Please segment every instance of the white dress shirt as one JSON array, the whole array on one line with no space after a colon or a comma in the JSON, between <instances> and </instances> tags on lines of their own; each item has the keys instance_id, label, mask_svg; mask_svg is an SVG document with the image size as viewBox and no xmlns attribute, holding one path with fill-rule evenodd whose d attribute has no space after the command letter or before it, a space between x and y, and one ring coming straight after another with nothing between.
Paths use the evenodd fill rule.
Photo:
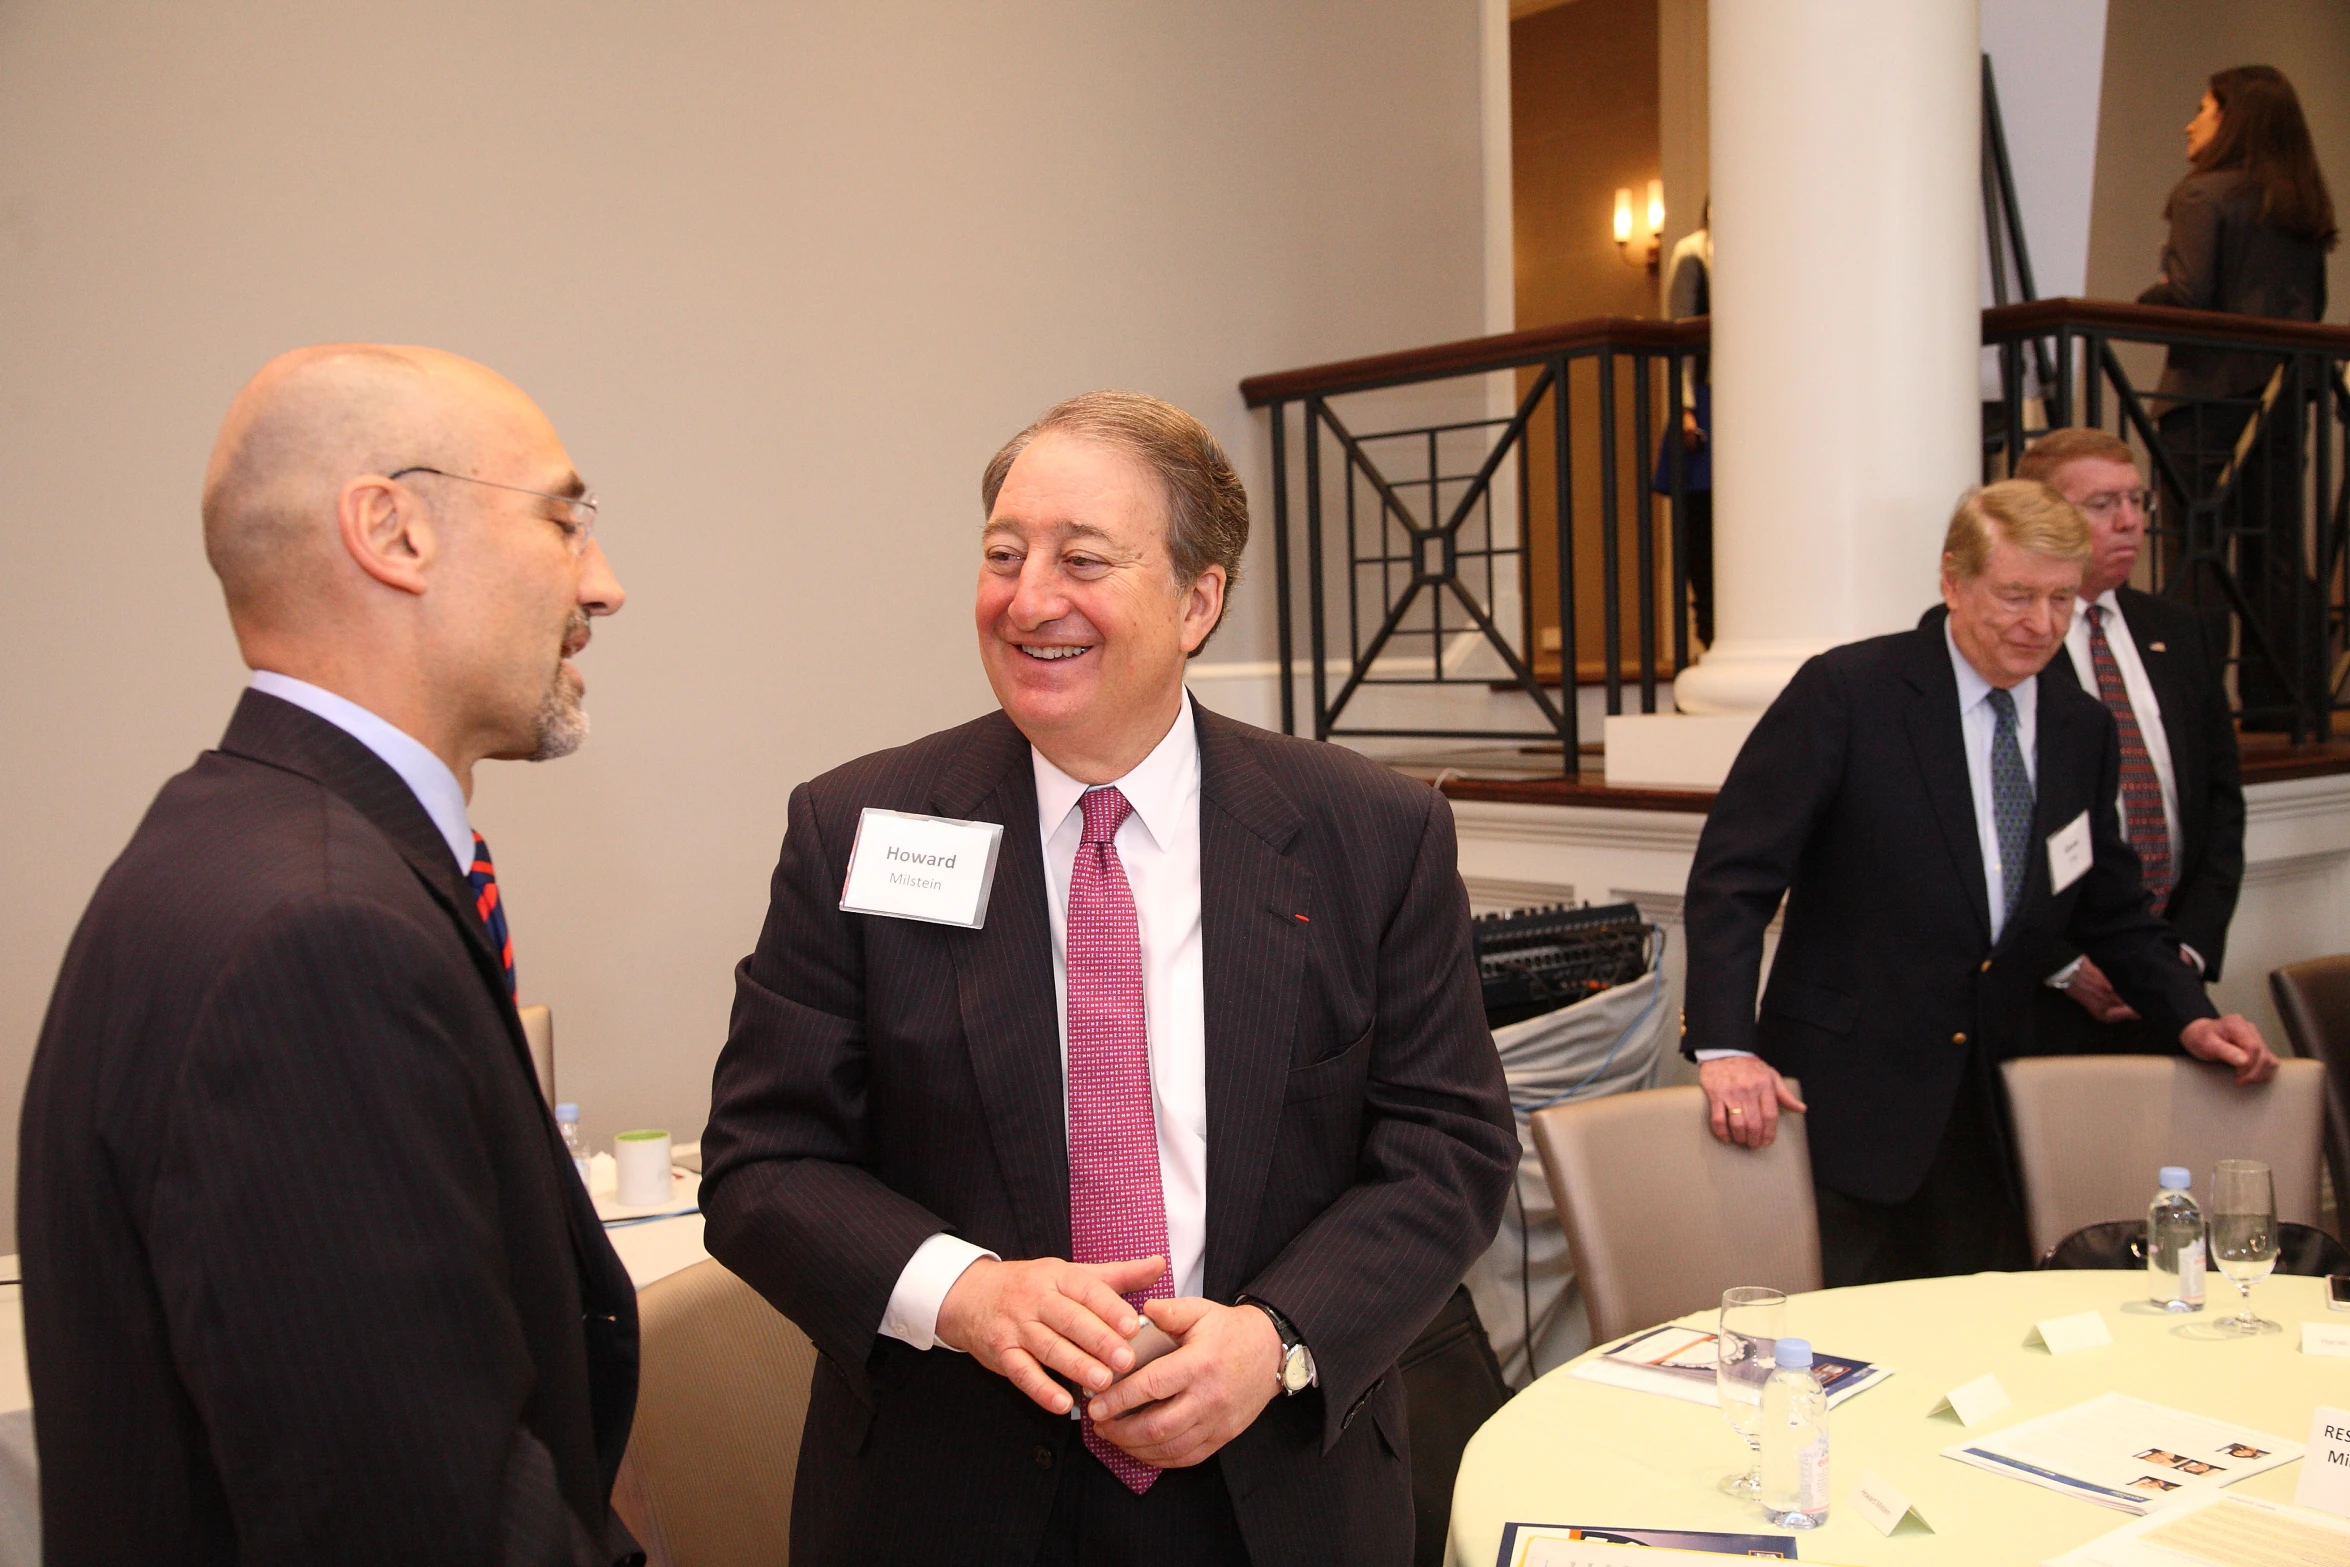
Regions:
<instances>
[{"instance_id":1,"label":"white dress shirt","mask_svg":"<svg viewBox=\"0 0 2350 1567\"><path fill-rule=\"evenodd\" d=\"M1989 699L1994 688L1963 655L1945 621L1945 636L1958 685L1962 734L1975 817L1983 859L1992 941L1997 942L2004 926L2003 863L1993 798L1992 750L1997 720ZM2024 680L2011 689L2015 712L2016 735L2027 778L2036 785L2036 736L2037 678ZM2036 851L2036 838L2028 837L2024 853Z\"/></svg>"},{"instance_id":2,"label":"white dress shirt","mask_svg":"<svg viewBox=\"0 0 2350 1567\"><path fill-rule=\"evenodd\" d=\"M2130 635L2115 593L2110 589L2093 603L2103 610L2103 627L2132 709L2160 785L2166 827L2175 862L2179 837L2179 810L2175 772L2158 699L2147 674L2134 638ZM2084 692L2102 697L2090 652L2090 628L2086 613L2091 601L2079 601L2064 644ZM2117 808L2124 833L2128 832L2128 817L2117 792Z\"/></svg>"},{"instance_id":3,"label":"white dress shirt","mask_svg":"<svg viewBox=\"0 0 2350 1567\"><path fill-rule=\"evenodd\" d=\"M1988 699L1993 688L1962 654L1945 622L1945 639L1957 681L1962 738L1984 870L1993 941L1997 940L2005 922L2002 863L1991 784L1991 751L1997 719ZM2037 679L2029 679L2012 688L2016 717L2017 739L2028 778L2036 780L2036 737ZM1699 1062L1753 1053L1727 1049L1701 1049L1694 1053Z\"/></svg>"},{"instance_id":4,"label":"white dress shirt","mask_svg":"<svg viewBox=\"0 0 2350 1567\"><path fill-rule=\"evenodd\" d=\"M2179 851L2180 816L2175 771L2158 699L2113 590L2108 590L2095 601L2079 600L2064 645L2083 691L2102 700L2090 647L2090 629L2086 612L2092 602L2103 610L2103 628L2160 787L2166 831L2175 868ZM2081 963L2077 958L2048 978L2047 983L2059 989L2069 984ZM2128 812L2117 790L2117 819L2126 838L2128 831ZM2184 943L2179 943L2200 974L2206 966L2200 954Z\"/></svg>"},{"instance_id":5,"label":"white dress shirt","mask_svg":"<svg viewBox=\"0 0 2350 1567\"><path fill-rule=\"evenodd\" d=\"M1197 1296L1203 1285L1206 1183L1205 1041L1200 878L1200 761L1192 708L1187 695L1169 731L1146 758L1115 784L1134 808L1114 840L1138 913L1149 1063L1173 1290L1178 1296ZM1082 798L1089 788L1031 749L1052 940L1060 1048L1065 1083L1067 1062L1067 904L1074 863L1083 836ZM972 1261L995 1254L943 1232L927 1239L905 1266L886 1307L880 1331L923 1350L935 1345L937 1313L946 1293Z\"/></svg>"},{"instance_id":6,"label":"white dress shirt","mask_svg":"<svg viewBox=\"0 0 2350 1567\"><path fill-rule=\"evenodd\" d=\"M251 688L303 708L340 729L365 746L405 781L447 844L462 873L470 871L474 856L466 799L461 785L448 766L422 743L374 713L338 695L301 680L270 671L256 669L249 682Z\"/></svg>"}]
</instances>

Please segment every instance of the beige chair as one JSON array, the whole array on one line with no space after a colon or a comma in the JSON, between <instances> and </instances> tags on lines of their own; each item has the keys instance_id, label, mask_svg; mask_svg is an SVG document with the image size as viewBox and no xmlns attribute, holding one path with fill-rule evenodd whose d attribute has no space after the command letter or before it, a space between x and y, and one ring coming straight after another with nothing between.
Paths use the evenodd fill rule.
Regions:
<instances>
[{"instance_id":1,"label":"beige chair","mask_svg":"<svg viewBox=\"0 0 2350 1567\"><path fill-rule=\"evenodd\" d=\"M555 1088L551 1008L545 1005L519 1006L518 1011L542 1095L552 1105L555 1101Z\"/></svg>"},{"instance_id":2,"label":"beige chair","mask_svg":"<svg viewBox=\"0 0 2350 1567\"><path fill-rule=\"evenodd\" d=\"M643 1349L635 1422L614 1495L614 1506L648 1552L652 1567L780 1567L788 1561L790 1513L802 1428L817 1352L803 1333L747 1284L712 1259L647 1285L638 1296Z\"/></svg>"},{"instance_id":3,"label":"beige chair","mask_svg":"<svg viewBox=\"0 0 2350 1567\"><path fill-rule=\"evenodd\" d=\"M2296 1055L2323 1063L2327 1073L2327 1155L2332 1181L2336 1225L2350 1241L2350 955L2335 955L2286 966L2271 972L2270 987L2287 1037Z\"/></svg>"},{"instance_id":4,"label":"beige chair","mask_svg":"<svg viewBox=\"0 0 2350 1567\"><path fill-rule=\"evenodd\" d=\"M2043 1256L2067 1235L2088 1225L2142 1216L2164 1165L2184 1165L2193 1172L2198 1192L2207 1192L2212 1164L2224 1158L2260 1159L2273 1167L2280 1220L2312 1225L2318 1223L2324 1072L2319 1063L2286 1059L2270 1083L2239 1089L2228 1069L2171 1056L2108 1055L2025 1058L2001 1066L2012 1115L2034 1253Z\"/></svg>"},{"instance_id":5,"label":"beige chair","mask_svg":"<svg viewBox=\"0 0 2350 1567\"><path fill-rule=\"evenodd\" d=\"M1532 1135L1568 1239L1595 1343L1716 1305L1724 1289L1761 1284L1794 1293L1822 1287L1819 1237L1803 1116L1782 1113L1773 1145L1759 1152L1720 1143L1711 1135L1702 1088L1683 1086L1601 1097L1542 1110L1531 1118Z\"/></svg>"}]
</instances>

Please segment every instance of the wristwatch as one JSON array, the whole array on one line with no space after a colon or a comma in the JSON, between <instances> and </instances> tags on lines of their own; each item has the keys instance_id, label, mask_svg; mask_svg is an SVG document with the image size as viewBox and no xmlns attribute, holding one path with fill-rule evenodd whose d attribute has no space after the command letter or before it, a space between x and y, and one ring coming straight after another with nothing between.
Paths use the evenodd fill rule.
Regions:
<instances>
[{"instance_id":1,"label":"wristwatch","mask_svg":"<svg viewBox=\"0 0 2350 1567\"><path fill-rule=\"evenodd\" d=\"M1279 1311L1261 1299L1243 1296L1236 1303L1255 1307L1265 1313L1275 1328L1282 1347L1282 1353L1277 1372L1278 1385L1285 1395L1294 1396L1317 1383L1317 1373L1312 1353L1288 1319Z\"/></svg>"}]
</instances>

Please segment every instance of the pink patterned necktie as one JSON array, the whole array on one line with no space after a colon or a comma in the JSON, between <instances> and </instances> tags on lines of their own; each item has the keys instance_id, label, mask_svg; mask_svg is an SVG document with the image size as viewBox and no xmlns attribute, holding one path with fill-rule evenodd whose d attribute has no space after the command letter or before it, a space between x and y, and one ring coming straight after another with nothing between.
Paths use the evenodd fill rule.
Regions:
<instances>
[{"instance_id":1,"label":"pink patterned necktie","mask_svg":"<svg viewBox=\"0 0 2350 1567\"><path fill-rule=\"evenodd\" d=\"M1082 796L1083 836L1073 867L1068 901L1066 946L1069 1154L1072 1260L1083 1264L1169 1255L1151 1086L1138 915L1113 838L1134 807L1115 787L1101 787ZM1135 1494L1146 1492L1161 1470L1136 1460L1096 1433L1089 1416L1082 1430L1085 1446ZM1139 1310L1144 1299L1172 1297L1172 1280L1165 1272L1153 1285L1126 1298Z\"/></svg>"},{"instance_id":2,"label":"pink patterned necktie","mask_svg":"<svg viewBox=\"0 0 2350 1567\"><path fill-rule=\"evenodd\" d=\"M2119 738L2121 789L2126 837L2141 860L2143 880L2152 897L2153 912L2162 914L2175 884L2171 848L2159 778L2109 640L2102 625L2103 606L2086 606L2092 664L2100 695L2116 721Z\"/></svg>"}]
</instances>

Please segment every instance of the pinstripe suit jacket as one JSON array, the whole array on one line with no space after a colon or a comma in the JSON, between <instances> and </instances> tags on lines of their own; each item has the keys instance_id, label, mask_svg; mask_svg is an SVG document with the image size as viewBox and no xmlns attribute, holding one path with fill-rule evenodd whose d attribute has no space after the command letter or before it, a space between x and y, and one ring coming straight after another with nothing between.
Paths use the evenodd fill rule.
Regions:
<instances>
[{"instance_id":1,"label":"pinstripe suit jacket","mask_svg":"<svg viewBox=\"0 0 2350 1567\"><path fill-rule=\"evenodd\" d=\"M446 844L401 779L355 739L294 705L248 691L220 747L166 785L92 900L64 961L26 1091L20 1146L19 1218L47 1561L66 1563L608 1563L641 1558L606 1506L634 1404L635 1300L541 1102L501 969Z\"/></svg>"},{"instance_id":2,"label":"pinstripe suit jacket","mask_svg":"<svg viewBox=\"0 0 2350 1567\"><path fill-rule=\"evenodd\" d=\"M793 1532L795 1563L933 1560L966 1550L1021 1563L1037 1551L1074 1429L962 1354L915 1350L876 1331L900 1271L924 1238L947 1229L1010 1259L1070 1254L1064 1103L1049 922L1029 743L1001 712L831 772L795 790L764 932L741 968L731 1035L716 1071L704 1193L710 1249L804 1328L822 1352L802 1447ZM1499 1064L1483 1019L1449 810L1440 794L1340 748L1276 736L1199 710L1208 1173L1204 1293L1224 1303L1245 1292L1278 1306L1315 1351L1321 1387L1274 1403L1220 1457L1253 1559L1281 1563L1405 1561L1413 1531L1402 1391L1392 1365L1493 1235L1518 1151ZM861 807L1001 822L1006 830L986 926L976 931L840 912L837 906Z\"/></svg>"}]
</instances>

